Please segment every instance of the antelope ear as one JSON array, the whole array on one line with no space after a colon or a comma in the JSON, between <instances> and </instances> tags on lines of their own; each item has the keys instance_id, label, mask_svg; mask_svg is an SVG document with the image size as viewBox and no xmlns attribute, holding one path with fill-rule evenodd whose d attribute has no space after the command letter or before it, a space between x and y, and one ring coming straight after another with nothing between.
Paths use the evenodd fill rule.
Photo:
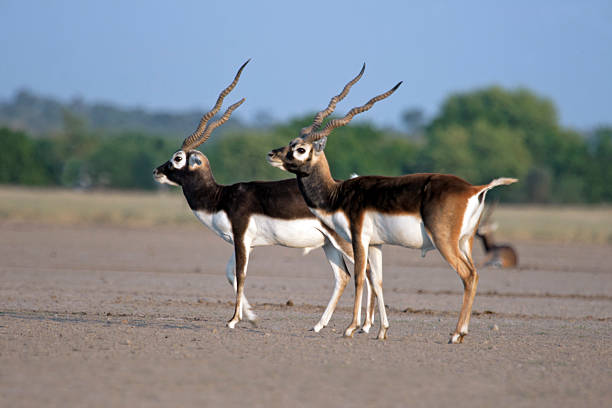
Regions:
<instances>
[{"instance_id":1,"label":"antelope ear","mask_svg":"<svg viewBox=\"0 0 612 408\"><path fill-rule=\"evenodd\" d=\"M323 138L317 141L313 142L313 145L315 152L319 152L323 151L326 145L327 139L327 137L323 137Z\"/></svg>"},{"instance_id":2,"label":"antelope ear","mask_svg":"<svg viewBox=\"0 0 612 408\"><path fill-rule=\"evenodd\" d=\"M199 167L201 164L202 166L202 162L197 154L191 154L189 158L189 168L192 169Z\"/></svg>"}]
</instances>

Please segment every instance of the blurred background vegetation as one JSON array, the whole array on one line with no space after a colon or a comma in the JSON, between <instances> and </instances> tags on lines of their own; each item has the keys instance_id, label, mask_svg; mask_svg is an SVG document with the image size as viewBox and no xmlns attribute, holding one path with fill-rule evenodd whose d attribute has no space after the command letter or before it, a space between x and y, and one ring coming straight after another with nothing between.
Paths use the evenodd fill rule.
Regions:
<instances>
[{"instance_id":1,"label":"blurred background vegetation","mask_svg":"<svg viewBox=\"0 0 612 408\"><path fill-rule=\"evenodd\" d=\"M351 173L393 175L420 172L439 172L456 174L475 184L484 184L497 177L518 177L521 183L495 192L502 201L528 203L611 203L612 197L612 126L603 126L586 131L579 131L561 126L554 103L526 89L509 90L498 87L489 88L449 95L434 118L425 118L420 109L406 109L402 117L404 128L400 130L379 128L362 119L335 131L329 138L326 151L335 178L348 178ZM203 112L175 113L150 113L140 110L124 110L108 105L89 105L77 100L67 104L22 91L11 101L0 103L0 184L35 186L59 186L78 189L126 189L151 190L162 188L152 180L152 169L165 162L197 124ZM268 120L246 125L236 118L217 130L209 142L199 147L210 159L216 180L222 183L260 179L276 179L293 177L268 165L265 160L266 151L286 144L299 134L299 128L311 123L314 112L283 123L272 123ZM337 109L342 115L348 107ZM375 115L375 107L368 115Z\"/></svg>"}]
</instances>

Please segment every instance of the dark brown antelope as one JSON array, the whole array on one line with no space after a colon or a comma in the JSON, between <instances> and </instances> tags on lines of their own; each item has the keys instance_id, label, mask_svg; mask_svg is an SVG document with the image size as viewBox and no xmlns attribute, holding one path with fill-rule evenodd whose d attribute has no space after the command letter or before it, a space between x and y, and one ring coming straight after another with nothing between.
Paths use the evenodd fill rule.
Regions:
<instances>
[{"instance_id":1,"label":"dark brown antelope","mask_svg":"<svg viewBox=\"0 0 612 408\"><path fill-rule=\"evenodd\" d=\"M270 182L258 181L238 183L231 185L220 185L216 183L207 157L196 149L209 138L213 130L227 121L234 110L243 103L244 99L230 106L220 119L208 123L220 109L224 99L236 85L247 61L238 71L232 83L221 92L213 109L203 116L196 131L184 140L181 149L174 153L170 160L155 169L154 176L158 182L182 187L184 195L191 209L200 221L223 239L234 246L234 251L227 265L226 276L236 293L235 314L227 325L232 329L242 318L243 311L249 321L255 322L257 317L252 311L244 292L248 260L253 247L273 245L300 248L307 250L322 247L333 271L335 284L332 296L320 320L313 328L317 332L327 325L350 276L342 255L344 255L352 262L352 247L330 228L322 224L308 209L299 190L295 179ZM368 297L369 306L366 319L370 326L373 318L374 299ZM383 261L378 262L373 257L374 268Z\"/></svg>"},{"instance_id":2,"label":"dark brown antelope","mask_svg":"<svg viewBox=\"0 0 612 408\"><path fill-rule=\"evenodd\" d=\"M482 263L483 267L489 266L501 268L509 268L518 266L518 256L514 248L508 244L496 244L492 233L498 228L497 223L491 221L490 219L496 204L495 202L492 206L487 206L483 213L482 219L479 224L475 236L481 240L486 257Z\"/></svg>"},{"instance_id":3,"label":"dark brown antelope","mask_svg":"<svg viewBox=\"0 0 612 408\"><path fill-rule=\"evenodd\" d=\"M321 131L317 126L304 128L299 137L293 140L288 146L271 151L267 156L270 164L296 174L299 188L303 195L310 210L324 223L335 230L343 238L352 242L355 259L355 295L352 322L345 331L345 336L352 336L358 326L368 249L388 244L421 249L423 257L430 249L437 249L453 269L459 274L464 286L463 302L457 326L450 339L450 343L461 343L468 332L469 319L478 281L478 276L471 256L474 234L484 206L486 192L496 186L514 183L517 179L507 178L498 178L486 185L474 186L456 176L441 174L413 174L396 177L364 176L342 181L334 181L323 150L328 136L333 129L348 124L355 115L367 111L377 102L389 96L400 86L401 82L390 90L373 98L364 105L352 109L342 118L330 120ZM388 322L384 305L382 286L382 275L372 269L370 281L378 301L381 324L377 338L386 339ZM343 94L361 77L363 71L344 87ZM324 112L333 111L337 100L334 96Z\"/></svg>"}]
</instances>

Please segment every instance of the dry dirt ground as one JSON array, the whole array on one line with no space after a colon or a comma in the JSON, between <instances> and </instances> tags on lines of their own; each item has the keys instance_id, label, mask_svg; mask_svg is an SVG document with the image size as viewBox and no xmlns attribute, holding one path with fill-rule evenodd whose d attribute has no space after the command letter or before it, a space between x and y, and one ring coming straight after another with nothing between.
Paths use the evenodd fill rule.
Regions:
<instances>
[{"instance_id":1,"label":"dry dirt ground","mask_svg":"<svg viewBox=\"0 0 612 408\"><path fill-rule=\"evenodd\" d=\"M612 248L608 246L566 246L517 243L522 267L509 270L482 269L469 335L461 346L446 344L458 316L462 289L458 278L434 251L423 260L417 250L384 247L384 285L391 326L387 342L374 340L376 330L347 339L340 336L348 321L354 288L350 284L328 327L317 333L307 330L317 322L332 290L332 275L320 249L302 257L300 249L256 248L250 262L246 293L261 321L257 328L243 322L233 331L224 326L232 314L233 293L223 274L232 248L203 228L186 226L141 229L98 226L69 227L0 223L0 407L95 407L212 406L285 407L320 406L475 407L508 406L567 407L612 406Z\"/></svg>"}]
</instances>

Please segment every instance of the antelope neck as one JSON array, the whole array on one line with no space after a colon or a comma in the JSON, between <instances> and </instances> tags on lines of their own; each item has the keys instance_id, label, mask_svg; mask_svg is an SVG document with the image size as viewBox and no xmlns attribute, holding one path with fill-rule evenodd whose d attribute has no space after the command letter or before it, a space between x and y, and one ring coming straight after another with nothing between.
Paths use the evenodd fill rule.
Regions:
<instances>
[{"instance_id":1,"label":"antelope neck","mask_svg":"<svg viewBox=\"0 0 612 408\"><path fill-rule=\"evenodd\" d=\"M198 172L198 176L191 179L186 183L182 187L184 195L189 205L192 210L205 210L211 212L218 211L223 189L223 186L217 184L212 174L212 172L202 169Z\"/></svg>"},{"instance_id":2,"label":"antelope neck","mask_svg":"<svg viewBox=\"0 0 612 408\"><path fill-rule=\"evenodd\" d=\"M316 166L314 166L310 174L297 174L298 185L302 193L307 204L311 208L316 208L328 211L334 210L339 182L335 181L332 176L325 155L321 152L321 156Z\"/></svg>"}]
</instances>

